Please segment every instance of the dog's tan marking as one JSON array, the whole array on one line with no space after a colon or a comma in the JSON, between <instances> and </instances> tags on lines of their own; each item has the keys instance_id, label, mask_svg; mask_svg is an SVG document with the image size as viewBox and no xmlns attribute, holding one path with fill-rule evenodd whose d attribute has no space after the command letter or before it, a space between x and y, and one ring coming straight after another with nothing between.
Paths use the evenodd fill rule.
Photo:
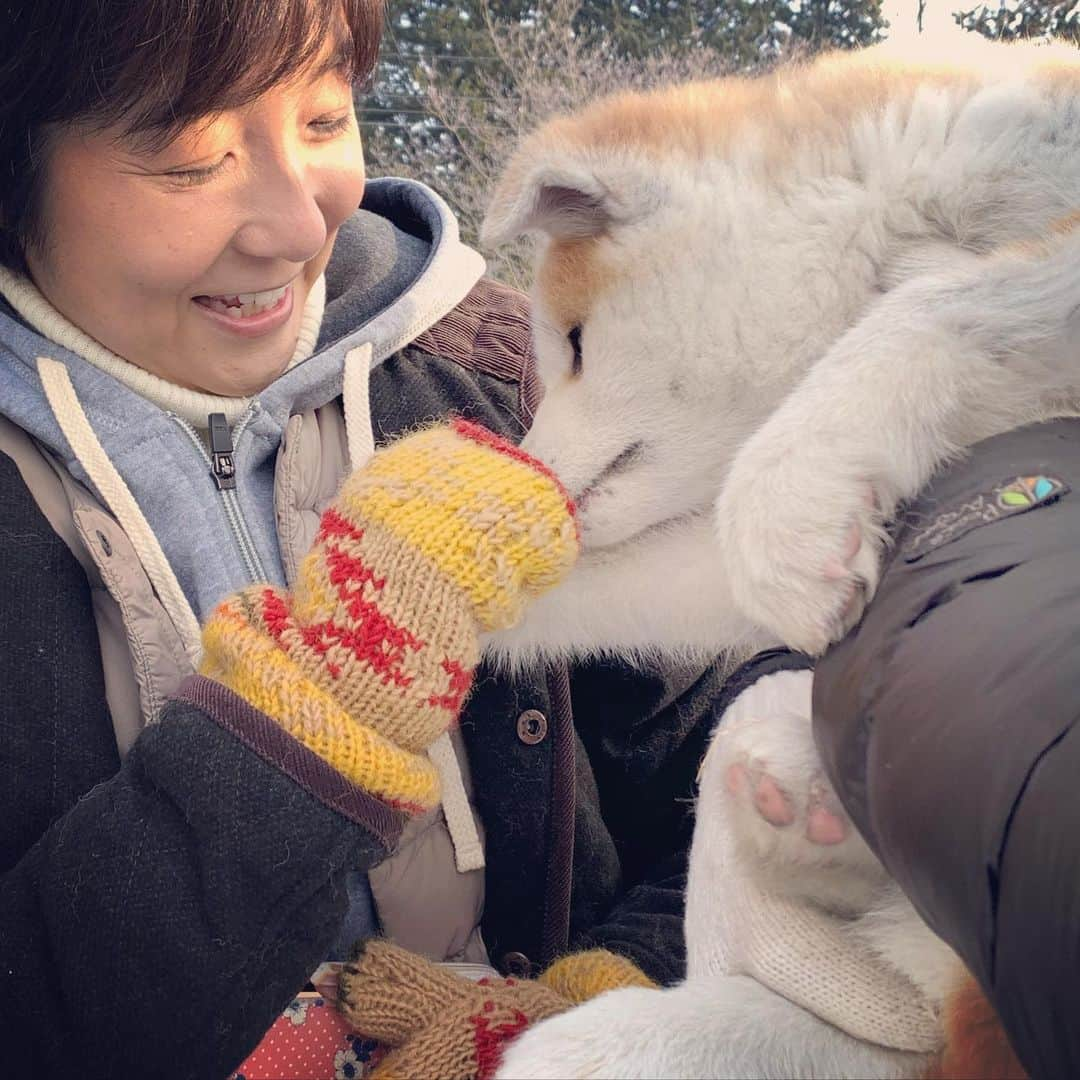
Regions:
<instances>
[{"instance_id":1,"label":"dog's tan marking","mask_svg":"<svg viewBox=\"0 0 1080 1080\"><path fill-rule=\"evenodd\" d=\"M598 238L552 240L537 271L536 290L543 300L547 316L562 333L583 323L600 295L614 284L617 276L612 268L603 257Z\"/></svg>"}]
</instances>

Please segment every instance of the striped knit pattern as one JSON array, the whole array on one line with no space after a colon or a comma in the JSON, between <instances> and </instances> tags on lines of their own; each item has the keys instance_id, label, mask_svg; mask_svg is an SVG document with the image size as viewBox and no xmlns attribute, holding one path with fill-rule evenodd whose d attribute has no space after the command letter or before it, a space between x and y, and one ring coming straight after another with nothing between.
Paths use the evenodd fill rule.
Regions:
<instances>
[{"instance_id":1,"label":"striped knit pattern","mask_svg":"<svg viewBox=\"0 0 1080 1080\"><path fill-rule=\"evenodd\" d=\"M339 498L343 509L353 520L376 521L386 525L403 543L430 557L441 570L467 594L480 629L487 631L511 626L520 619L526 601L560 581L577 557L578 539L572 503L550 471L523 452L476 425L459 420L450 428L433 428L407 439L408 456L383 453L349 481Z\"/></svg>"},{"instance_id":2,"label":"striped knit pattern","mask_svg":"<svg viewBox=\"0 0 1080 1080\"><path fill-rule=\"evenodd\" d=\"M577 557L577 535L572 506L553 475L525 454L475 425L459 422L451 428L431 428L394 443L348 480L324 515L315 542L300 568L294 593L257 585L230 597L213 613L204 630L202 673L222 683L273 719L353 782L395 806L416 813L434 806L439 798L437 773L422 752L458 718L479 658L477 631L513 624L528 598L559 581Z\"/></svg>"},{"instance_id":3,"label":"striped knit pattern","mask_svg":"<svg viewBox=\"0 0 1080 1080\"><path fill-rule=\"evenodd\" d=\"M426 757L402 748L378 732L377 725L358 722L339 704L331 690L308 677L303 667L282 650L267 626L278 621L291 600L286 592L266 587L253 587L224 601L209 619L204 630L202 673L228 687L257 709L281 724L287 731L352 782L397 808L416 815L439 803L439 781L434 767Z\"/></svg>"}]
</instances>

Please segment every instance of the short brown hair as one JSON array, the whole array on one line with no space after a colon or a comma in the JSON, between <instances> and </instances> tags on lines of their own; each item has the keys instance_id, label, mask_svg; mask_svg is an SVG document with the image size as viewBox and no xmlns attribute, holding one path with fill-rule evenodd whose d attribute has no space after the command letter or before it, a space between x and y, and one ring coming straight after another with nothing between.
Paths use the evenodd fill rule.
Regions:
<instances>
[{"instance_id":1,"label":"short brown hair","mask_svg":"<svg viewBox=\"0 0 1080 1080\"><path fill-rule=\"evenodd\" d=\"M187 125L213 113L242 106L311 64L330 40L338 39L340 62L354 82L368 79L376 66L384 0L49 0L8 0L0 5L0 41L5 43L0 59L0 264L24 272L26 246L43 241L41 206L50 133L76 123L100 130L118 125L124 134L163 145Z\"/></svg>"}]
</instances>

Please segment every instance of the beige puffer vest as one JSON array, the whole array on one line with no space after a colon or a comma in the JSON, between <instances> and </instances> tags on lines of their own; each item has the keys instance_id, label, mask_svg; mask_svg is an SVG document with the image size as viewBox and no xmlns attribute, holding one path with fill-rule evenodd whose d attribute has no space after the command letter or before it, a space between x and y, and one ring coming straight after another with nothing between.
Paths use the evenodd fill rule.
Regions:
<instances>
[{"instance_id":1,"label":"beige puffer vest","mask_svg":"<svg viewBox=\"0 0 1080 1080\"><path fill-rule=\"evenodd\" d=\"M125 755L144 725L157 718L163 705L192 671L177 630L155 593L127 535L98 499L34 440L6 418L0 417L0 451L12 458L37 505L86 572L90 584L104 670L106 695L121 756ZM454 845L441 808L408 823L396 853L368 875L382 930L397 942L432 959L482 963L488 960L479 930L484 898L484 869L461 872L456 867ZM275 510L280 548L288 583L294 580L299 563L313 541L321 510L337 491L349 462L343 415L337 403L290 417L279 451L275 479ZM463 747L455 737L455 751L471 807L472 788ZM473 808L480 838L483 831Z\"/></svg>"}]
</instances>

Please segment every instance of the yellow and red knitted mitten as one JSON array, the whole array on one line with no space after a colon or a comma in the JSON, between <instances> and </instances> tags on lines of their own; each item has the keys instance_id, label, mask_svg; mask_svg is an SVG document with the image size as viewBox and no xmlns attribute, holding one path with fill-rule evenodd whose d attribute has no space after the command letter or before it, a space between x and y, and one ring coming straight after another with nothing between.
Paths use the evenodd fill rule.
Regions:
<instances>
[{"instance_id":1,"label":"yellow and red knitted mitten","mask_svg":"<svg viewBox=\"0 0 1080 1080\"><path fill-rule=\"evenodd\" d=\"M364 468L351 475L323 516L315 543L302 564L293 591L254 585L226 599L204 626L202 673L225 685L278 723L353 782L398 808L418 814L439 802L438 776L423 751L457 719L479 657L478 632L507 627L519 619L528 600L561 580L577 558L578 540L572 505L558 481L542 464L479 426L461 420L450 426L425 429L381 449Z\"/></svg>"},{"instance_id":2,"label":"yellow and red knitted mitten","mask_svg":"<svg viewBox=\"0 0 1080 1080\"><path fill-rule=\"evenodd\" d=\"M558 1014L604 991L624 986L655 986L632 962L602 949L565 956L536 981L494 977L473 982L386 941L375 939L362 944L356 956L340 972L338 1006L355 1030L394 1048L371 1074L372 1080L399 1080L434 1077L444 1080L489 1080L499 1067L504 1047L531 1024Z\"/></svg>"}]
</instances>

